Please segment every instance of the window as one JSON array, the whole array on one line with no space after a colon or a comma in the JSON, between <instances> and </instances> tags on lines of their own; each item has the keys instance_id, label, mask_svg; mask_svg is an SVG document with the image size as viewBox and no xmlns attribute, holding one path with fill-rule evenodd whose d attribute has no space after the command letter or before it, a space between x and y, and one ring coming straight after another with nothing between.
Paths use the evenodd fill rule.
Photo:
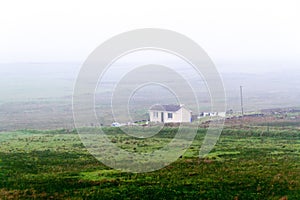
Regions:
<instances>
[{"instance_id":1,"label":"window","mask_svg":"<svg viewBox=\"0 0 300 200\"><path fill-rule=\"evenodd\" d=\"M168 113L168 119L172 119L173 117L173 113Z\"/></svg>"},{"instance_id":2,"label":"window","mask_svg":"<svg viewBox=\"0 0 300 200\"><path fill-rule=\"evenodd\" d=\"M153 112L153 116L154 118L158 118L158 112Z\"/></svg>"}]
</instances>

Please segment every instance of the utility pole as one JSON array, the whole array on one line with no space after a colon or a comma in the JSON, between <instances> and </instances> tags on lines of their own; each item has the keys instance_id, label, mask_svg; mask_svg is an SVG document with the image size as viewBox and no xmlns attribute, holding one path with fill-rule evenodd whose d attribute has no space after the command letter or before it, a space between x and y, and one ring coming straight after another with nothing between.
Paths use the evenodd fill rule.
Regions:
<instances>
[{"instance_id":1,"label":"utility pole","mask_svg":"<svg viewBox=\"0 0 300 200\"><path fill-rule=\"evenodd\" d=\"M240 86L240 93L241 103L241 107L242 117L244 117L244 113L243 102L243 86Z\"/></svg>"}]
</instances>

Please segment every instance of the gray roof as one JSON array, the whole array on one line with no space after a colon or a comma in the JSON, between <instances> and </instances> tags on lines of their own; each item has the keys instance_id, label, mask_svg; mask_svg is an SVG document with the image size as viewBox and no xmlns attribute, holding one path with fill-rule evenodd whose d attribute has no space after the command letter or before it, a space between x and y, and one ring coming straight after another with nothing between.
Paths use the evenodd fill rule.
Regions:
<instances>
[{"instance_id":1,"label":"gray roof","mask_svg":"<svg viewBox=\"0 0 300 200\"><path fill-rule=\"evenodd\" d=\"M151 110L162 111L167 111L174 112L178 111L181 107L180 105L160 105L158 104L153 106L149 109Z\"/></svg>"}]
</instances>

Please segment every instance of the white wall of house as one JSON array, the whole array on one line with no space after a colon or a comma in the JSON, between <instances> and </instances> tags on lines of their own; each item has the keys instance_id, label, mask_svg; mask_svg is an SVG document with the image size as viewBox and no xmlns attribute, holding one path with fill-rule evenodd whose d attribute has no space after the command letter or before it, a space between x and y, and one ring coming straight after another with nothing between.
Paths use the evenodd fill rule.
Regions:
<instances>
[{"instance_id":1,"label":"white wall of house","mask_svg":"<svg viewBox=\"0 0 300 200\"><path fill-rule=\"evenodd\" d=\"M152 122L161 122L161 112L159 111L150 110L149 113L151 123Z\"/></svg>"},{"instance_id":2,"label":"white wall of house","mask_svg":"<svg viewBox=\"0 0 300 200\"><path fill-rule=\"evenodd\" d=\"M156 110L158 111L152 110L149 111L150 119L151 122L162 122L162 117L164 118L164 122L167 123L187 122L191 122L192 113L188 110L187 109L182 107L178 111L174 112L168 111L162 111ZM163 112L163 117L162 115Z\"/></svg>"}]
</instances>

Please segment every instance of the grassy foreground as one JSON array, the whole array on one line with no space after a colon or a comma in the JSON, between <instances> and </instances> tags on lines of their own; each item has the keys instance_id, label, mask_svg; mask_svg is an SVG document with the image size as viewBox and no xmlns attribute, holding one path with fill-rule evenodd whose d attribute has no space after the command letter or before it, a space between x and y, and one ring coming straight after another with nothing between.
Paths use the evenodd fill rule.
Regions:
<instances>
[{"instance_id":1,"label":"grassy foreground","mask_svg":"<svg viewBox=\"0 0 300 200\"><path fill-rule=\"evenodd\" d=\"M262 135L260 130L237 130L225 129L213 151L206 158L200 159L197 156L206 130L200 129L193 143L183 157L165 168L154 172L137 174L121 172L107 167L90 155L81 142L78 135L74 132L70 133L64 130L44 131L33 131L27 130L12 132L0 132L0 199L300 199L300 132L296 130L272 130ZM147 140L136 140L120 133L119 128L106 128L107 132L112 141L128 151L149 151L159 148L169 141L176 132L176 128L165 128L157 135Z\"/></svg>"}]
</instances>

